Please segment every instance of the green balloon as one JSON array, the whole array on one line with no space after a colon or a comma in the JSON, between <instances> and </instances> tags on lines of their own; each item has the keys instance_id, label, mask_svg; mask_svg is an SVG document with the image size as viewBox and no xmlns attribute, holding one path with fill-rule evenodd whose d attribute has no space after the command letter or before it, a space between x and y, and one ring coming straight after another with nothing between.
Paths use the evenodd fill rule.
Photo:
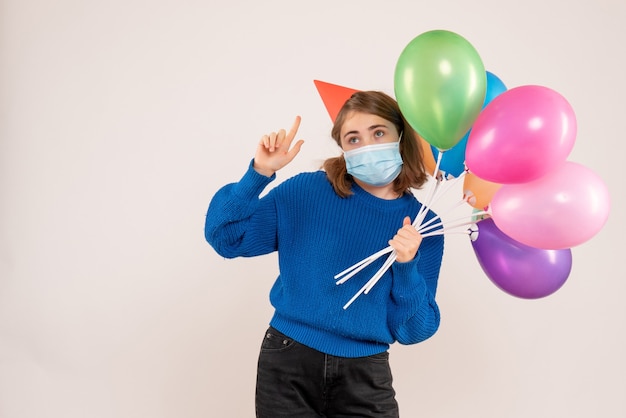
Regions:
<instances>
[{"instance_id":1,"label":"green balloon","mask_svg":"<svg viewBox=\"0 0 626 418\"><path fill-rule=\"evenodd\" d=\"M481 59L474 47L464 38L452 32L443 30L434 30L423 33L412 40L401 53L395 69L394 82L395 95L402 113L413 129L426 141L441 151L449 149L459 142L469 130L480 112L486 95L486 72Z\"/></svg>"}]
</instances>

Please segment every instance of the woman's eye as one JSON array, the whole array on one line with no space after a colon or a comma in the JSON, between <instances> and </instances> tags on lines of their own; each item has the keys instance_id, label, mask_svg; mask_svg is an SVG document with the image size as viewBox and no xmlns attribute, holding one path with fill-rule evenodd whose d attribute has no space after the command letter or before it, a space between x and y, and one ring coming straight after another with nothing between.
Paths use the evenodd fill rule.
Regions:
<instances>
[{"instance_id":1,"label":"woman's eye","mask_svg":"<svg viewBox=\"0 0 626 418\"><path fill-rule=\"evenodd\" d=\"M358 142L358 137L352 137L348 139L348 143L349 143L353 144Z\"/></svg>"},{"instance_id":2,"label":"woman's eye","mask_svg":"<svg viewBox=\"0 0 626 418\"><path fill-rule=\"evenodd\" d=\"M383 136L384 136L384 131L379 130L377 131L376 131L374 135L375 135L375 137L379 138Z\"/></svg>"}]
</instances>

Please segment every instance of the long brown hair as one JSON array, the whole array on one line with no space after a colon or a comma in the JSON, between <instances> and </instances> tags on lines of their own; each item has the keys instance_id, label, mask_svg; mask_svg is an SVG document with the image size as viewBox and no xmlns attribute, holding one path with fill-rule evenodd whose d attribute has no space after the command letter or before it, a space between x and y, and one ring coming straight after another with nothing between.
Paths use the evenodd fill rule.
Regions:
<instances>
[{"instance_id":1,"label":"long brown hair","mask_svg":"<svg viewBox=\"0 0 626 418\"><path fill-rule=\"evenodd\" d=\"M412 188L420 189L428 179L423 161L423 157L417 134L403 117L396 101L387 94L377 91L361 91L353 94L342 107L337 116L331 132L331 136L341 148L340 133L347 116L352 112L366 113L378 116L393 123L399 133L402 133L399 149L403 161L403 165L400 175L393 181L393 190L400 195ZM352 194L351 189L353 179L351 175L347 173L344 156L328 158L323 164L323 168L336 193L342 197L346 197Z\"/></svg>"}]
</instances>

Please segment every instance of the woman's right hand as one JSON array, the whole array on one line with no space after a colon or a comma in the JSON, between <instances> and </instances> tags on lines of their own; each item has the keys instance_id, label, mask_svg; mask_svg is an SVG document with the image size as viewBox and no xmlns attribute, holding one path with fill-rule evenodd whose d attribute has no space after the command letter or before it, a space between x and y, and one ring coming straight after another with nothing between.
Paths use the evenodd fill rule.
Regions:
<instances>
[{"instance_id":1,"label":"woman's right hand","mask_svg":"<svg viewBox=\"0 0 626 418\"><path fill-rule=\"evenodd\" d=\"M253 167L260 174L269 177L292 161L299 152L304 141L299 139L292 149L291 144L296 134L300 124L301 118L297 116L293 125L288 133L283 129L278 132L273 132L262 137L257 147Z\"/></svg>"},{"instance_id":2,"label":"woman's right hand","mask_svg":"<svg viewBox=\"0 0 626 418\"><path fill-rule=\"evenodd\" d=\"M389 245L396 251L396 260L399 262L407 262L413 260L417 253L423 239L421 235L411 223L411 219L408 216L403 219L403 226L398 231L396 235L389 241Z\"/></svg>"}]
</instances>

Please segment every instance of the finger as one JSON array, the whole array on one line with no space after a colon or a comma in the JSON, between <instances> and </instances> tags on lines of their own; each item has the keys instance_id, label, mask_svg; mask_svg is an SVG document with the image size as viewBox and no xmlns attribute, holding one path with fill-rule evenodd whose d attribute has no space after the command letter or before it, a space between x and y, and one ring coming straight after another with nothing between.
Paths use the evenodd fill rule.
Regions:
<instances>
[{"instance_id":1,"label":"finger","mask_svg":"<svg viewBox=\"0 0 626 418\"><path fill-rule=\"evenodd\" d=\"M409 246L406 245L406 243L396 237L393 238L395 239L390 240L388 243L396 252L399 260L404 260L408 259L407 254L409 254L410 253Z\"/></svg>"},{"instance_id":2,"label":"finger","mask_svg":"<svg viewBox=\"0 0 626 418\"><path fill-rule=\"evenodd\" d=\"M399 230L392 240L398 244L406 248L416 248L420 245L422 238L418 231L411 225L405 225Z\"/></svg>"},{"instance_id":3,"label":"finger","mask_svg":"<svg viewBox=\"0 0 626 418\"><path fill-rule=\"evenodd\" d=\"M277 134L276 141L276 145L275 143L276 148L280 148L284 141L285 140L286 132L284 129L280 129L278 133Z\"/></svg>"},{"instance_id":4,"label":"finger","mask_svg":"<svg viewBox=\"0 0 626 418\"><path fill-rule=\"evenodd\" d=\"M419 233L413 225L409 223L405 223L402 228L400 228L397 232L397 236L403 237L409 239L415 239L418 235L419 237Z\"/></svg>"},{"instance_id":5,"label":"finger","mask_svg":"<svg viewBox=\"0 0 626 418\"><path fill-rule=\"evenodd\" d=\"M288 160L289 162L294 159L297 154L299 153L302 146L304 142L304 140L300 140L287 152Z\"/></svg>"},{"instance_id":6,"label":"finger","mask_svg":"<svg viewBox=\"0 0 626 418\"><path fill-rule=\"evenodd\" d=\"M409 225L411 224L411 220L410 217L406 216L403 221L403 226Z\"/></svg>"},{"instance_id":7,"label":"finger","mask_svg":"<svg viewBox=\"0 0 626 418\"><path fill-rule=\"evenodd\" d=\"M271 152L275 151L276 143L277 132L272 132L269 136L269 151Z\"/></svg>"},{"instance_id":8,"label":"finger","mask_svg":"<svg viewBox=\"0 0 626 418\"><path fill-rule=\"evenodd\" d=\"M411 240L408 241L397 236L389 241L389 245L396 251L397 255L397 260L401 262L405 262L413 259L417 253L419 246L415 241Z\"/></svg>"},{"instance_id":9,"label":"finger","mask_svg":"<svg viewBox=\"0 0 626 418\"><path fill-rule=\"evenodd\" d=\"M289 132L286 137L288 143L292 143L291 142L295 137L300 125L301 120L301 116L296 116L295 120Z\"/></svg>"},{"instance_id":10,"label":"finger","mask_svg":"<svg viewBox=\"0 0 626 418\"><path fill-rule=\"evenodd\" d=\"M269 146L269 136L267 135L263 135L263 137L261 139L261 143L263 146L263 147L267 149Z\"/></svg>"},{"instance_id":11,"label":"finger","mask_svg":"<svg viewBox=\"0 0 626 418\"><path fill-rule=\"evenodd\" d=\"M399 234L394 237L392 241L393 241L399 245L404 248L410 248L415 245L415 239L416 238L405 235Z\"/></svg>"}]
</instances>

